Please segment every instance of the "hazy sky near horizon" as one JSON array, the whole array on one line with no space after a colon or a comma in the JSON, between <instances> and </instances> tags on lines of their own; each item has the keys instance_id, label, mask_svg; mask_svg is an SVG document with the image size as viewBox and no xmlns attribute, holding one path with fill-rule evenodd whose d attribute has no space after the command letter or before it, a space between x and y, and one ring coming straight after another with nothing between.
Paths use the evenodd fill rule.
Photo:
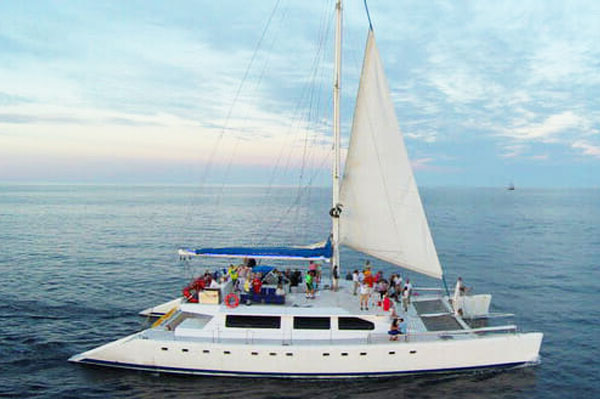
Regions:
<instances>
[{"instance_id":1,"label":"hazy sky near horizon","mask_svg":"<svg viewBox=\"0 0 600 399\"><path fill-rule=\"evenodd\" d=\"M334 0L192 1L32 1L0 1L0 182L111 182L327 184L330 166L332 53ZM403 133L419 185L503 186L513 179L520 186L600 186L600 1L400 1L370 1L370 12ZM347 143L368 24L361 0L345 0L342 128Z\"/></svg>"}]
</instances>

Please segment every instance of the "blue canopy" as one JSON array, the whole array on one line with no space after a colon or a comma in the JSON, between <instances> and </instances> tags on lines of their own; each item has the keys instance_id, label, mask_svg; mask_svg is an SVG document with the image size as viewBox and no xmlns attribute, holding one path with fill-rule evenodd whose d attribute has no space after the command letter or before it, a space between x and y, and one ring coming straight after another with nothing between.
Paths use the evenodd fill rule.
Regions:
<instances>
[{"instance_id":1,"label":"blue canopy","mask_svg":"<svg viewBox=\"0 0 600 399\"><path fill-rule=\"evenodd\" d=\"M232 247L191 249L179 249L179 255L184 257L189 256L220 257L233 258L279 259L296 260L321 260L328 261L332 255L332 249L331 240L325 241L312 246L300 247Z\"/></svg>"}]
</instances>

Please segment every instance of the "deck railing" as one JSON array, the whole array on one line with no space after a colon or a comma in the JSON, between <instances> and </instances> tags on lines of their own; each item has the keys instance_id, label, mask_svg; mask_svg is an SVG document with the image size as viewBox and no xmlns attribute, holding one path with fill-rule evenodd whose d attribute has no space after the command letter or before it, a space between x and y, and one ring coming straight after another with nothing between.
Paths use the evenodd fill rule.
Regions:
<instances>
[{"instance_id":1,"label":"deck railing","mask_svg":"<svg viewBox=\"0 0 600 399\"><path fill-rule=\"evenodd\" d=\"M437 340L441 339L443 340L464 337L469 335L478 336L503 333L505 334L518 332L518 329L516 325L509 325L505 326L489 327L463 330L430 331L424 332L410 332L407 334L397 335L397 342L413 342ZM384 341L388 341L391 337L386 333L370 333L367 338L367 343L380 343Z\"/></svg>"},{"instance_id":2,"label":"deck railing","mask_svg":"<svg viewBox=\"0 0 600 399\"><path fill-rule=\"evenodd\" d=\"M331 330L329 335L325 335L319 339L303 339L295 338L290 334L284 334L280 337L264 338L257 338L257 331L249 329L240 331L236 336L223 337L221 329L212 330L211 335L203 338L197 337L192 339L204 340L216 343L243 343L248 344L267 343L280 344L284 346L313 343L317 345L322 344L339 344L343 343L354 344L380 344L390 341L390 335L386 333L370 333L361 338L352 338L334 337ZM472 338L495 334L514 334L519 332L516 325L488 327L462 330L429 331L425 332L410 332L407 334L397 335L396 342L400 343L458 339Z\"/></svg>"}]
</instances>

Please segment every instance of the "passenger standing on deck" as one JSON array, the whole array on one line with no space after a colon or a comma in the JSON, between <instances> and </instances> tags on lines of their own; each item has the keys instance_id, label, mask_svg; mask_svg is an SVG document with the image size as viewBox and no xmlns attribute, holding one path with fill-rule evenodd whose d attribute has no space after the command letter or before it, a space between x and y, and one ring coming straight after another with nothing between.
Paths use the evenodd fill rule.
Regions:
<instances>
[{"instance_id":1,"label":"passenger standing on deck","mask_svg":"<svg viewBox=\"0 0 600 399\"><path fill-rule=\"evenodd\" d=\"M317 265L314 261L310 260L312 261L309 261L309 271L316 271L317 267Z\"/></svg>"},{"instance_id":2,"label":"passenger standing on deck","mask_svg":"<svg viewBox=\"0 0 600 399\"><path fill-rule=\"evenodd\" d=\"M383 279L380 279L378 283L377 284L377 292L379 293L380 297L380 301L383 300L385 294L386 296L388 288L387 282Z\"/></svg>"},{"instance_id":3,"label":"passenger standing on deck","mask_svg":"<svg viewBox=\"0 0 600 399\"><path fill-rule=\"evenodd\" d=\"M377 283L382 279L383 279L383 273L382 271L378 271L375 275L374 278L374 282Z\"/></svg>"},{"instance_id":4,"label":"passenger standing on deck","mask_svg":"<svg viewBox=\"0 0 600 399\"><path fill-rule=\"evenodd\" d=\"M382 307L383 311L387 312L388 311L393 310L393 302L390 298L388 294L386 293L383 298L382 303Z\"/></svg>"},{"instance_id":5,"label":"passenger standing on deck","mask_svg":"<svg viewBox=\"0 0 600 399\"><path fill-rule=\"evenodd\" d=\"M314 271L310 270L306 273L305 279L306 287L306 298L314 298L314 288L313 284L314 279L313 277Z\"/></svg>"},{"instance_id":6,"label":"passenger standing on deck","mask_svg":"<svg viewBox=\"0 0 600 399\"><path fill-rule=\"evenodd\" d=\"M318 269L318 264L311 260L310 262L309 260L309 273L313 273L313 280L312 278L313 289L314 289L316 284L318 284L318 282L316 278ZM315 287L318 288L318 287L319 286Z\"/></svg>"},{"instance_id":7,"label":"passenger standing on deck","mask_svg":"<svg viewBox=\"0 0 600 399\"><path fill-rule=\"evenodd\" d=\"M356 296L357 294L358 289L360 286L359 274L358 270L354 270L353 274L352 272L353 290L353 295Z\"/></svg>"},{"instance_id":8,"label":"passenger standing on deck","mask_svg":"<svg viewBox=\"0 0 600 399\"><path fill-rule=\"evenodd\" d=\"M332 272L332 289L333 291L337 291L338 290L338 286L339 274L338 267L339 266L335 265Z\"/></svg>"},{"instance_id":9,"label":"passenger standing on deck","mask_svg":"<svg viewBox=\"0 0 600 399\"><path fill-rule=\"evenodd\" d=\"M316 266L316 270L314 274L313 278L315 282L314 286L315 290L318 290L320 285L322 274L322 269L321 264L317 263Z\"/></svg>"},{"instance_id":10,"label":"passenger standing on deck","mask_svg":"<svg viewBox=\"0 0 600 399\"><path fill-rule=\"evenodd\" d=\"M395 286L396 294L397 294L396 301L400 303L401 299L403 288L403 281L402 276L399 275L396 280Z\"/></svg>"},{"instance_id":11,"label":"passenger standing on deck","mask_svg":"<svg viewBox=\"0 0 600 399\"><path fill-rule=\"evenodd\" d=\"M370 290L368 286L364 281L360 286L360 303L361 311L364 310L369 310L368 307L368 303L370 292Z\"/></svg>"},{"instance_id":12,"label":"passenger standing on deck","mask_svg":"<svg viewBox=\"0 0 600 399\"><path fill-rule=\"evenodd\" d=\"M245 283L248 277L248 270L245 264L240 265L242 266L238 266L238 286L241 290L244 289Z\"/></svg>"},{"instance_id":13,"label":"passenger standing on deck","mask_svg":"<svg viewBox=\"0 0 600 399\"><path fill-rule=\"evenodd\" d=\"M412 293L413 295L412 288L413 288L410 279L406 279L406 284L405 282L404 288L408 290L407 297L407 302L409 306L411 302ZM404 299L404 294L403 297Z\"/></svg>"},{"instance_id":14,"label":"passenger standing on deck","mask_svg":"<svg viewBox=\"0 0 600 399\"><path fill-rule=\"evenodd\" d=\"M365 272L365 276L363 282L368 286L372 293L373 290L374 284L374 278L372 274L371 274L369 270L368 270L366 271Z\"/></svg>"},{"instance_id":15,"label":"passenger standing on deck","mask_svg":"<svg viewBox=\"0 0 600 399\"><path fill-rule=\"evenodd\" d=\"M452 303L456 314L458 315L458 312L463 310L461 309L460 308L461 304L460 303L460 297L464 296L466 292L466 288L461 277L458 277L455 288L454 295Z\"/></svg>"},{"instance_id":16,"label":"passenger standing on deck","mask_svg":"<svg viewBox=\"0 0 600 399\"><path fill-rule=\"evenodd\" d=\"M402 292L402 303L405 314L408 310L408 307L410 303L410 291L408 287L406 286L405 286Z\"/></svg>"},{"instance_id":17,"label":"passenger standing on deck","mask_svg":"<svg viewBox=\"0 0 600 399\"><path fill-rule=\"evenodd\" d=\"M259 273L256 273L254 278L252 282L253 291L255 294L259 294L261 293L262 283Z\"/></svg>"}]
</instances>

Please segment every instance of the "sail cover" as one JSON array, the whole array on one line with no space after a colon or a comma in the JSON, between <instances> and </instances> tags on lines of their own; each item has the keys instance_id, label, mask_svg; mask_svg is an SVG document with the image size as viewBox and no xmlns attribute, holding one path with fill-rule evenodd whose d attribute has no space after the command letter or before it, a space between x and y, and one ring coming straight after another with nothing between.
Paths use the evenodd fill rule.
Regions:
<instances>
[{"instance_id":1,"label":"sail cover","mask_svg":"<svg viewBox=\"0 0 600 399\"><path fill-rule=\"evenodd\" d=\"M332 254L332 249L331 240L310 246L302 247L230 247L212 248L190 249L179 249L179 255L183 257L193 256L214 257L237 258L276 259L299 260L316 260L329 261Z\"/></svg>"},{"instance_id":2,"label":"sail cover","mask_svg":"<svg viewBox=\"0 0 600 399\"><path fill-rule=\"evenodd\" d=\"M442 278L442 270L431 235L407 154L402 134L399 129L392 100L373 32L369 31L352 127L352 131L340 194L342 209L340 217L340 240L341 244L399 266L436 278Z\"/></svg>"}]
</instances>

